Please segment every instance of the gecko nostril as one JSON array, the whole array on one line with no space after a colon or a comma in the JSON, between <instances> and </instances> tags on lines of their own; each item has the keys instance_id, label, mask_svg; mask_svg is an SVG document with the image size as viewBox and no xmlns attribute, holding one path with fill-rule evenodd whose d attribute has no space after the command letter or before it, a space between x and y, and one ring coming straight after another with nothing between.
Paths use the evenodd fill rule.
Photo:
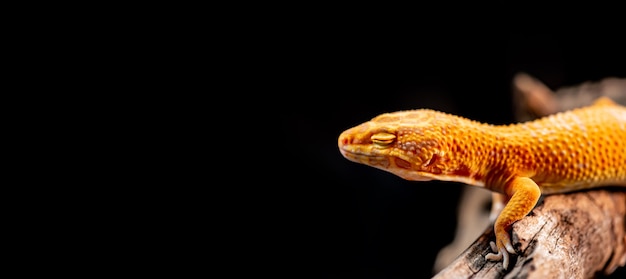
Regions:
<instances>
[{"instance_id":1,"label":"gecko nostril","mask_svg":"<svg viewBox=\"0 0 626 279\"><path fill-rule=\"evenodd\" d=\"M350 144L350 140L348 136L342 134L342 136L341 134L338 141L340 146L344 146Z\"/></svg>"}]
</instances>

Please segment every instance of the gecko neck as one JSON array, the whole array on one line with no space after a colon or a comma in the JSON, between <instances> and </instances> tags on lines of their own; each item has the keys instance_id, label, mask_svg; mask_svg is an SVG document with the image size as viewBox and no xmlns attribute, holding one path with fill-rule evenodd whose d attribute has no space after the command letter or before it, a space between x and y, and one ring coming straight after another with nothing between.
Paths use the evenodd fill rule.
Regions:
<instances>
[{"instance_id":1,"label":"gecko neck","mask_svg":"<svg viewBox=\"0 0 626 279\"><path fill-rule=\"evenodd\" d=\"M465 125L460 125L453 128L457 131L450 138L451 143L448 158L452 172L439 179L459 182L480 187L499 185L503 183L487 170L497 169L498 161L493 159L508 154L507 145L507 139L503 137L499 136L504 126L497 126L470 121Z\"/></svg>"}]
</instances>

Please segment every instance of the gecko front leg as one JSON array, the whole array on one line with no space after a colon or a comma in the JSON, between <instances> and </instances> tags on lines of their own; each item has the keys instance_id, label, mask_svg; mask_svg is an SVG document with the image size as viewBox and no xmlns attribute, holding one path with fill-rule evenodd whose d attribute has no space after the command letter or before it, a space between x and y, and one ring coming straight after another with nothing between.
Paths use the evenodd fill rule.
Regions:
<instances>
[{"instance_id":1,"label":"gecko front leg","mask_svg":"<svg viewBox=\"0 0 626 279\"><path fill-rule=\"evenodd\" d=\"M491 242L491 247L493 251L485 256L486 260L498 261L502 260L504 269L508 269L509 259L509 254L516 254L512 244L509 232L513 223L525 217L534 207L539 199L541 192L537 184L532 179L525 177L515 177L505 185L505 195L510 198L494 223L494 228L496 239L495 245Z\"/></svg>"},{"instance_id":2,"label":"gecko front leg","mask_svg":"<svg viewBox=\"0 0 626 279\"><path fill-rule=\"evenodd\" d=\"M495 222L496 219L508 201L507 196L504 195L496 192L492 192L491 195L492 198L491 203L491 207L489 215L489 221L490 223Z\"/></svg>"}]
</instances>

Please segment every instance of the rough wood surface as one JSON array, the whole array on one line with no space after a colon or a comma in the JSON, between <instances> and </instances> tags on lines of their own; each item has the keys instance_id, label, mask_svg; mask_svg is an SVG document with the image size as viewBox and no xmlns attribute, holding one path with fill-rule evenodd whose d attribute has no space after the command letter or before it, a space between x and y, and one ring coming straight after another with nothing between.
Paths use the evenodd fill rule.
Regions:
<instances>
[{"instance_id":1,"label":"rough wood surface","mask_svg":"<svg viewBox=\"0 0 626 279\"><path fill-rule=\"evenodd\" d=\"M594 278L611 274L617 267L626 265L626 192L607 189L548 196L526 217L513 225L513 242L518 254L512 257L509 270L503 270L501 262L486 261L483 256L490 251L489 242L495 239L492 227L482 235L450 265L432 278L583 278Z\"/></svg>"}]
</instances>

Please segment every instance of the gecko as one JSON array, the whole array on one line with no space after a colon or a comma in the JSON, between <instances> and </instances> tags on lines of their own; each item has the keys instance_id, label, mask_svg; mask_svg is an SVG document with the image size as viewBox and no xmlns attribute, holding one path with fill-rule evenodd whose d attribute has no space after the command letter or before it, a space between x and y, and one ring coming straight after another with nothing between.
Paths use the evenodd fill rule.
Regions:
<instances>
[{"instance_id":1,"label":"gecko","mask_svg":"<svg viewBox=\"0 0 626 279\"><path fill-rule=\"evenodd\" d=\"M381 114L366 122L343 131L338 138L339 152L348 160L386 171L410 181L424 181L435 180L459 182L487 189L493 193L492 211L497 210L494 224L495 243L490 243L492 251L484 256L487 261L502 261L504 270L508 268L510 254L516 254L509 232L512 228L512 224L526 216L536 205L541 195L570 192L608 186L626 187L626 108L605 97L601 97L588 106L554 114L532 121L501 125L484 123L444 112L428 109L407 110Z\"/></svg>"}]
</instances>

